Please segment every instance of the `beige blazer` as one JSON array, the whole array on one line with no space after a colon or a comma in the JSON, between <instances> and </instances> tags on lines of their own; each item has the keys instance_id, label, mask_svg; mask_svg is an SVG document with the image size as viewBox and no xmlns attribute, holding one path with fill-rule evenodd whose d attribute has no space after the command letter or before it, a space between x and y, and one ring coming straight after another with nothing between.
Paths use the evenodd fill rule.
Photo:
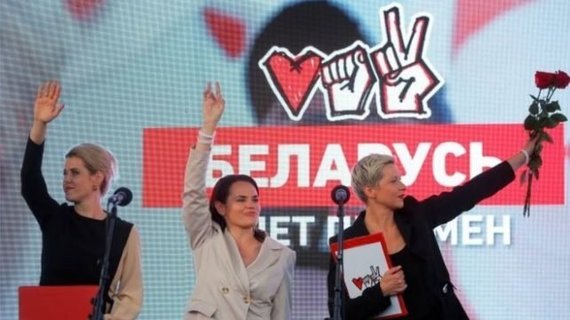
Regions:
<instances>
[{"instance_id":1,"label":"beige blazer","mask_svg":"<svg viewBox=\"0 0 570 320\"><path fill-rule=\"evenodd\" d=\"M110 314L104 314L104 320L131 320L137 318L142 306L143 298L143 289L141 263L141 250L139 232L134 225L131 230L123 251L118 267L109 289L109 295L114 301L113 307Z\"/></svg>"},{"instance_id":2,"label":"beige blazer","mask_svg":"<svg viewBox=\"0 0 570 320\"><path fill-rule=\"evenodd\" d=\"M291 319L291 287L296 256L295 252L274 240L266 236L256 260L247 267L243 263L236 244L229 232L223 232L217 223L212 221L205 192L205 179L210 153L201 151L191 150L186 167L183 198L183 220L193 254L196 277L196 282L192 296L186 308L184 319L246 319L250 320L257 319Z\"/></svg>"}]
</instances>

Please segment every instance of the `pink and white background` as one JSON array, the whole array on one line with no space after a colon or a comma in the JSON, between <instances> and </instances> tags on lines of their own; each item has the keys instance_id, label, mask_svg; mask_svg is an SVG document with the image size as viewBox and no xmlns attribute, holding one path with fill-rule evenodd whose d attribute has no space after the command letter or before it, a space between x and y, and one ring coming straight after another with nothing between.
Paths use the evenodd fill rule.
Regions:
<instances>
[{"instance_id":1,"label":"pink and white background","mask_svg":"<svg viewBox=\"0 0 570 320\"><path fill-rule=\"evenodd\" d=\"M19 193L19 170L32 115L33 97L41 81L58 78L62 82L65 111L49 128L43 170L53 198L64 200L60 186L63 154L72 145L89 140L109 147L119 159L120 175L113 187L128 186L136 195L130 206L120 209L119 214L139 227L142 241L145 299L140 319L180 319L195 282L191 255L181 222L179 204L184 160L201 120L201 93L207 81L221 81L227 106L216 141L227 149L219 150L219 161L235 171L246 171L261 181L270 181L261 189L262 215L261 224L271 235L296 250L299 258L293 294L295 319L321 319L329 315L326 307L327 237L334 233L334 208L327 195L333 185L346 182L346 171L357 159L357 146L366 143L382 144L400 157L401 163L417 173L417 179L410 179L410 192L421 197L450 188L435 177L442 167L445 174L461 173L468 179L476 155L503 158L518 150L526 138L522 126L532 94L536 94L533 77L536 70L570 70L568 24L570 4L562 0L440 1L401 1L403 26L407 27L413 15L426 12L432 16L430 38L424 52L445 83L431 101L432 117L424 120L384 120L373 112L364 120L327 122L318 95L300 123L289 120L281 107L267 96L265 80L249 73L261 38L285 10L296 17L269 36L294 46L314 46L325 51L345 48L354 42L337 43L350 25L359 40L372 47L384 42L379 11L388 1L335 1L312 3L339 14L302 17L305 1L190 1L38 0L22 1L0 0L0 319L17 319L17 287L38 283L41 245L39 228ZM564 319L570 312L570 236L570 209L568 202L569 133L564 126L554 131L555 145L546 145L545 174L535 186L530 218L522 218L524 187L516 182L495 199L482 204L435 232L461 299L472 319ZM566 116L570 111L570 90L555 93ZM434 157L435 152L448 145L455 147L443 158ZM266 108L270 119L262 121L255 113L256 108ZM352 216L362 208L355 200L346 211ZM315 23L332 26L311 35ZM286 184L271 187L285 171ZM413 163L416 158L424 146L425 160Z\"/></svg>"}]
</instances>

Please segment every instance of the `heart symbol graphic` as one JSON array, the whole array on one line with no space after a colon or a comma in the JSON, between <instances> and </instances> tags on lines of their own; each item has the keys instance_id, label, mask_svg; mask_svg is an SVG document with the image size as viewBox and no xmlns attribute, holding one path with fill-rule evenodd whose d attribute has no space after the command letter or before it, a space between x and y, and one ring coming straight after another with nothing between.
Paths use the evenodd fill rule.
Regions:
<instances>
[{"instance_id":1,"label":"heart symbol graphic","mask_svg":"<svg viewBox=\"0 0 570 320\"><path fill-rule=\"evenodd\" d=\"M319 78L321 63L323 59L320 55L311 50L307 50L303 54L293 57L290 53L275 49L271 54L267 56L260 62L266 69L269 76L268 79L275 94L280 98L284 105L293 116L297 117L301 114L314 86Z\"/></svg>"},{"instance_id":2,"label":"heart symbol graphic","mask_svg":"<svg viewBox=\"0 0 570 320\"><path fill-rule=\"evenodd\" d=\"M363 278L359 277L357 278L353 278L352 281L355 286L360 290L362 290L363 282Z\"/></svg>"}]
</instances>

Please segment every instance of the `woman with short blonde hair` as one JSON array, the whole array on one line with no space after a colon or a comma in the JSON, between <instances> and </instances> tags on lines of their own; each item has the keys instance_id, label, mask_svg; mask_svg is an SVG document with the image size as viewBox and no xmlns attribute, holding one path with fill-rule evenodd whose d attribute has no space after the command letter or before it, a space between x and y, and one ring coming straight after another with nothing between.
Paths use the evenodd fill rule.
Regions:
<instances>
[{"instance_id":1,"label":"woman with short blonde hair","mask_svg":"<svg viewBox=\"0 0 570 320\"><path fill-rule=\"evenodd\" d=\"M406 194L407 187L402 181L402 176L391 155L371 154L361 159L352 169L352 188L366 207L351 226L343 231L344 239L352 239L382 232L393 267L378 276L376 282L362 290L362 295L349 299L346 286L353 284L344 284L344 313L351 319L374 319L390 306L390 296L402 295L408 314L405 319L431 319L454 320L467 319L467 315L454 291L456 287L450 282L450 277L432 229L455 218L462 213L469 210L481 201L495 194L514 180L516 170L523 166L534 149L536 139L527 141L522 150L514 154L511 158L484 172L462 185L450 191L419 200ZM333 316L336 263L331 254L329 265L328 282L329 312ZM337 242L337 235L328 240L332 243Z\"/></svg>"}]
</instances>

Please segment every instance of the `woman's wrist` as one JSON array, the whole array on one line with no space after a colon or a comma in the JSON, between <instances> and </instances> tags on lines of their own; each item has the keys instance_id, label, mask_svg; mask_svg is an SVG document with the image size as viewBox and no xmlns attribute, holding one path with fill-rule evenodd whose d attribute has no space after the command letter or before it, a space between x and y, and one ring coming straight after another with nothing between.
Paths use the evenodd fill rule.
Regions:
<instances>
[{"instance_id":1,"label":"woman's wrist","mask_svg":"<svg viewBox=\"0 0 570 320\"><path fill-rule=\"evenodd\" d=\"M48 122L42 121L43 120L34 119L32 123L32 126L41 126L39 127L47 126Z\"/></svg>"},{"instance_id":2,"label":"woman's wrist","mask_svg":"<svg viewBox=\"0 0 570 320\"><path fill-rule=\"evenodd\" d=\"M204 122L200 130L206 134L211 135L215 132L217 125L217 123L215 122Z\"/></svg>"},{"instance_id":3,"label":"woman's wrist","mask_svg":"<svg viewBox=\"0 0 570 320\"><path fill-rule=\"evenodd\" d=\"M528 164L530 160L530 156L528 152L524 149L521 149L520 151L523 155L525 160L524 161L524 165L527 165Z\"/></svg>"},{"instance_id":4,"label":"woman's wrist","mask_svg":"<svg viewBox=\"0 0 570 320\"><path fill-rule=\"evenodd\" d=\"M198 132L197 142L199 143L206 144L210 145L213 144L214 139L215 135L215 131L208 132L203 129L200 129Z\"/></svg>"}]
</instances>

